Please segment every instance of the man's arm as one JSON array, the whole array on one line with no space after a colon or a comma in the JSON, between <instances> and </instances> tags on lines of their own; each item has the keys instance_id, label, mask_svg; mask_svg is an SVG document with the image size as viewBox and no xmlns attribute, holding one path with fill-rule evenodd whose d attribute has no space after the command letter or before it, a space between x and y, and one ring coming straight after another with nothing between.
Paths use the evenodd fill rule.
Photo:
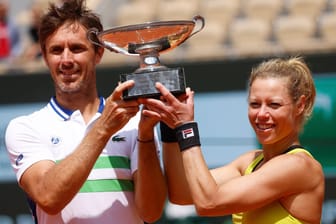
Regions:
<instances>
[{"instance_id":1,"label":"man's arm","mask_svg":"<svg viewBox=\"0 0 336 224\"><path fill-rule=\"evenodd\" d=\"M20 184L23 189L42 209L51 214L55 214L61 211L72 199L78 192L80 188L87 178L98 157L105 146L110 136L119 130L137 113L139 109L137 101L130 101L126 102L120 99L123 90L132 86L132 82L125 82L117 87L113 93L106 101L105 108L101 116L95 123L92 128L79 145L72 153L57 164L51 161L43 161L35 163L25 171L20 180Z\"/></svg>"},{"instance_id":2,"label":"man's arm","mask_svg":"<svg viewBox=\"0 0 336 224\"><path fill-rule=\"evenodd\" d=\"M137 208L142 219L149 223L153 223L161 217L166 200L167 190L164 176L161 168L159 156L157 152L157 146L155 143L155 137L154 130L155 126L158 121L157 117L150 117L146 115L146 107L142 112L141 119L139 125L139 130L137 143L138 147L138 168L134 175L135 187L135 199Z\"/></svg>"}]
</instances>

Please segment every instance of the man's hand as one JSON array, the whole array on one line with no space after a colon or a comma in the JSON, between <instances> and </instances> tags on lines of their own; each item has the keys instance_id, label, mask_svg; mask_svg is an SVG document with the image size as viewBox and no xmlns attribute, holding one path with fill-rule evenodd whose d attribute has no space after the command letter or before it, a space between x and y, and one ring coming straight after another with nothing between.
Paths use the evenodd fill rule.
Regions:
<instances>
[{"instance_id":1,"label":"man's hand","mask_svg":"<svg viewBox=\"0 0 336 224\"><path fill-rule=\"evenodd\" d=\"M134 80L129 80L118 85L113 92L107 99L106 101L104 110L100 119L103 123L104 129L111 133L115 132L122 128L130 119L136 115L139 110L139 103L135 100L130 100L126 101L122 99L122 94L126 89L131 88L134 84Z\"/></svg>"}]
</instances>

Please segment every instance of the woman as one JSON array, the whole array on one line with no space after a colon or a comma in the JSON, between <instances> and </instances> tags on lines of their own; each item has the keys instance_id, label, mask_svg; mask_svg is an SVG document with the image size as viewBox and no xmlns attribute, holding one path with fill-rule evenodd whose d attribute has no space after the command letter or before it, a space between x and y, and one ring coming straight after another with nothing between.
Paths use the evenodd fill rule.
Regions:
<instances>
[{"instance_id":1,"label":"woman","mask_svg":"<svg viewBox=\"0 0 336 224\"><path fill-rule=\"evenodd\" d=\"M320 223L324 196L324 176L321 166L300 143L299 134L305 122L312 113L315 97L315 88L310 70L301 58L292 58L288 59L273 59L264 62L252 70L249 82L248 101L248 118L263 149L249 151L227 165L212 170L208 169L201 151L197 125L194 119L194 92L187 88L185 99L177 100L162 84L157 84L157 88L162 94L162 101L151 99L141 100L151 109L147 113L161 118L161 130L164 152L164 162L169 191L169 197L172 202L180 204L195 204L198 214L202 216L217 216L233 214L233 223L251 223L255 224L268 223Z\"/></svg>"}]
</instances>

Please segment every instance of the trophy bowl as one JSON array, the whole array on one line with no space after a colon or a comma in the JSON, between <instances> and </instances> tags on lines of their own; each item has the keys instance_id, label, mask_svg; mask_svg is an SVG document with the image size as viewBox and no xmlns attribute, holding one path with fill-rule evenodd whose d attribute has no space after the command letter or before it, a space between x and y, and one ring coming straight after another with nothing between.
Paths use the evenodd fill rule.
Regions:
<instances>
[{"instance_id":1,"label":"trophy bowl","mask_svg":"<svg viewBox=\"0 0 336 224\"><path fill-rule=\"evenodd\" d=\"M161 95L155 87L155 82L161 82L169 91L175 95L185 93L186 84L184 71L182 67L176 68L169 68L161 64L159 59L159 55L175 48L184 42L189 38L203 29L205 23L203 17L197 15L191 20L161 21L155 22L149 22L140 24L116 27L103 31L99 32L95 29L88 30L88 39L94 44L98 45L116 53L120 53L125 55L136 56L140 58L139 67L134 72L127 74L120 74L121 83L128 80L135 80L135 85L123 93L123 99L132 99L142 97L158 97Z\"/></svg>"}]
</instances>

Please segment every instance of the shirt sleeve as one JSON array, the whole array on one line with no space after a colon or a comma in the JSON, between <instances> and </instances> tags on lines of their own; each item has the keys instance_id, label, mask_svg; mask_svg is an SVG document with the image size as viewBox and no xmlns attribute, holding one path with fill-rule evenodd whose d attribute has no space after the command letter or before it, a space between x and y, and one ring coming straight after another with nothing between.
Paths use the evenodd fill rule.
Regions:
<instances>
[{"instance_id":1,"label":"shirt sleeve","mask_svg":"<svg viewBox=\"0 0 336 224\"><path fill-rule=\"evenodd\" d=\"M14 119L8 124L5 135L5 142L11 165L14 170L18 183L22 175L30 166L39 161L44 160L50 160L55 161L52 153L48 149L46 143L44 143L38 130L32 126L30 121L28 117L23 116Z\"/></svg>"}]
</instances>

